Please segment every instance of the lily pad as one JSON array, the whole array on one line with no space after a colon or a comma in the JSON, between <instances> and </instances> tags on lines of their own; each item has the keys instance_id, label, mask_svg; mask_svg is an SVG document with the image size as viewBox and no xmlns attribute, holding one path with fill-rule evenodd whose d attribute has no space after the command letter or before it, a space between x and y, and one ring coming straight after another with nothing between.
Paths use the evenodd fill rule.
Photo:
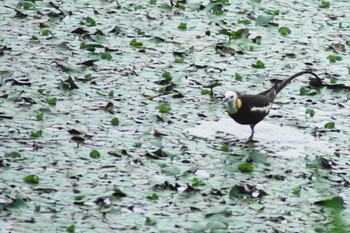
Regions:
<instances>
[{"instance_id":1,"label":"lily pad","mask_svg":"<svg viewBox=\"0 0 350 233\"><path fill-rule=\"evenodd\" d=\"M256 19L256 25L259 26L264 26L266 27L270 25L273 25L272 22L274 18L274 15L259 15Z\"/></svg>"}]
</instances>

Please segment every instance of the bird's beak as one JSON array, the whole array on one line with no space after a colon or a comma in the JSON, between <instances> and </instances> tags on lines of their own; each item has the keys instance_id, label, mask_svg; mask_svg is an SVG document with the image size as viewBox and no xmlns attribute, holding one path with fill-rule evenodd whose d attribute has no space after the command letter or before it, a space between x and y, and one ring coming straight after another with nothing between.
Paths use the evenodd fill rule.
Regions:
<instances>
[{"instance_id":1,"label":"bird's beak","mask_svg":"<svg viewBox=\"0 0 350 233\"><path fill-rule=\"evenodd\" d=\"M223 103L225 103L229 100L226 98L225 99L225 95L215 95L215 97Z\"/></svg>"}]
</instances>

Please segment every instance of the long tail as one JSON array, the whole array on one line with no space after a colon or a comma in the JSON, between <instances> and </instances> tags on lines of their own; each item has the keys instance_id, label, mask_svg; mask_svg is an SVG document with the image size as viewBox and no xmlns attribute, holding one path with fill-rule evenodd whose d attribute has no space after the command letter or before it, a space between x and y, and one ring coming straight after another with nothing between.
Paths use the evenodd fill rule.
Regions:
<instances>
[{"instance_id":1,"label":"long tail","mask_svg":"<svg viewBox=\"0 0 350 233\"><path fill-rule=\"evenodd\" d=\"M306 74L310 74L314 76L316 78L317 78L320 83L322 83L321 79L314 73L310 71L302 71L300 72L299 72L293 75L281 83L282 84L277 85L276 90L275 88L276 92L276 95L289 83L294 79L302 75Z\"/></svg>"}]
</instances>

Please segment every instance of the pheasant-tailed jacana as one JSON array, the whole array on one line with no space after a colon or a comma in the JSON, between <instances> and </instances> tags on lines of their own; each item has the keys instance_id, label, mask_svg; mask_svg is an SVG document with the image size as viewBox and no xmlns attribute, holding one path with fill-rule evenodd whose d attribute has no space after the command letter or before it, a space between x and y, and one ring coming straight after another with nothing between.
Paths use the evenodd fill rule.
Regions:
<instances>
[{"instance_id":1,"label":"pheasant-tailed jacana","mask_svg":"<svg viewBox=\"0 0 350 233\"><path fill-rule=\"evenodd\" d=\"M310 71L302 71L293 75L278 85L277 82L273 87L258 94L254 95L245 94L243 95L238 95L234 92L228 90L225 94L225 101L227 104L227 110L231 118L240 124L246 125L250 125L252 131L250 136L246 142L253 140L254 133L254 129L255 125L265 118L268 114L272 105L272 104L275 99L277 94L290 82L294 79L302 75L306 74L310 74L317 78L317 80L321 83L320 78L314 73Z\"/></svg>"}]
</instances>

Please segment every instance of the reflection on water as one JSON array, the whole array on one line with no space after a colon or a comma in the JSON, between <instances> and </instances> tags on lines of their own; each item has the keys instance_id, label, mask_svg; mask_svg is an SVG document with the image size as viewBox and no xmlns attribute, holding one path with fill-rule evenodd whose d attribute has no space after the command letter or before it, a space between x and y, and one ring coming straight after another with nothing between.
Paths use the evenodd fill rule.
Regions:
<instances>
[{"instance_id":1,"label":"reflection on water","mask_svg":"<svg viewBox=\"0 0 350 233\"><path fill-rule=\"evenodd\" d=\"M271 123L265 120L256 125L254 139L258 141L257 144L262 144L266 147L271 147L270 149L275 151L278 150L278 155L297 157L295 156L315 155L324 156L328 154L333 154L333 150L331 148L335 146L329 142L323 141L303 132L302 130L288 126L283 126ZM230 136L225 137L228 142L238 140L244 141L248 138L251 132L249 125L242 125L238 124L229 118L224 118L216 122L212 121L203 121L198 125L196 127L187 129L187 132L191 135L198 137L212 139L223 133Z\"/></svg>"}]
</instances>

